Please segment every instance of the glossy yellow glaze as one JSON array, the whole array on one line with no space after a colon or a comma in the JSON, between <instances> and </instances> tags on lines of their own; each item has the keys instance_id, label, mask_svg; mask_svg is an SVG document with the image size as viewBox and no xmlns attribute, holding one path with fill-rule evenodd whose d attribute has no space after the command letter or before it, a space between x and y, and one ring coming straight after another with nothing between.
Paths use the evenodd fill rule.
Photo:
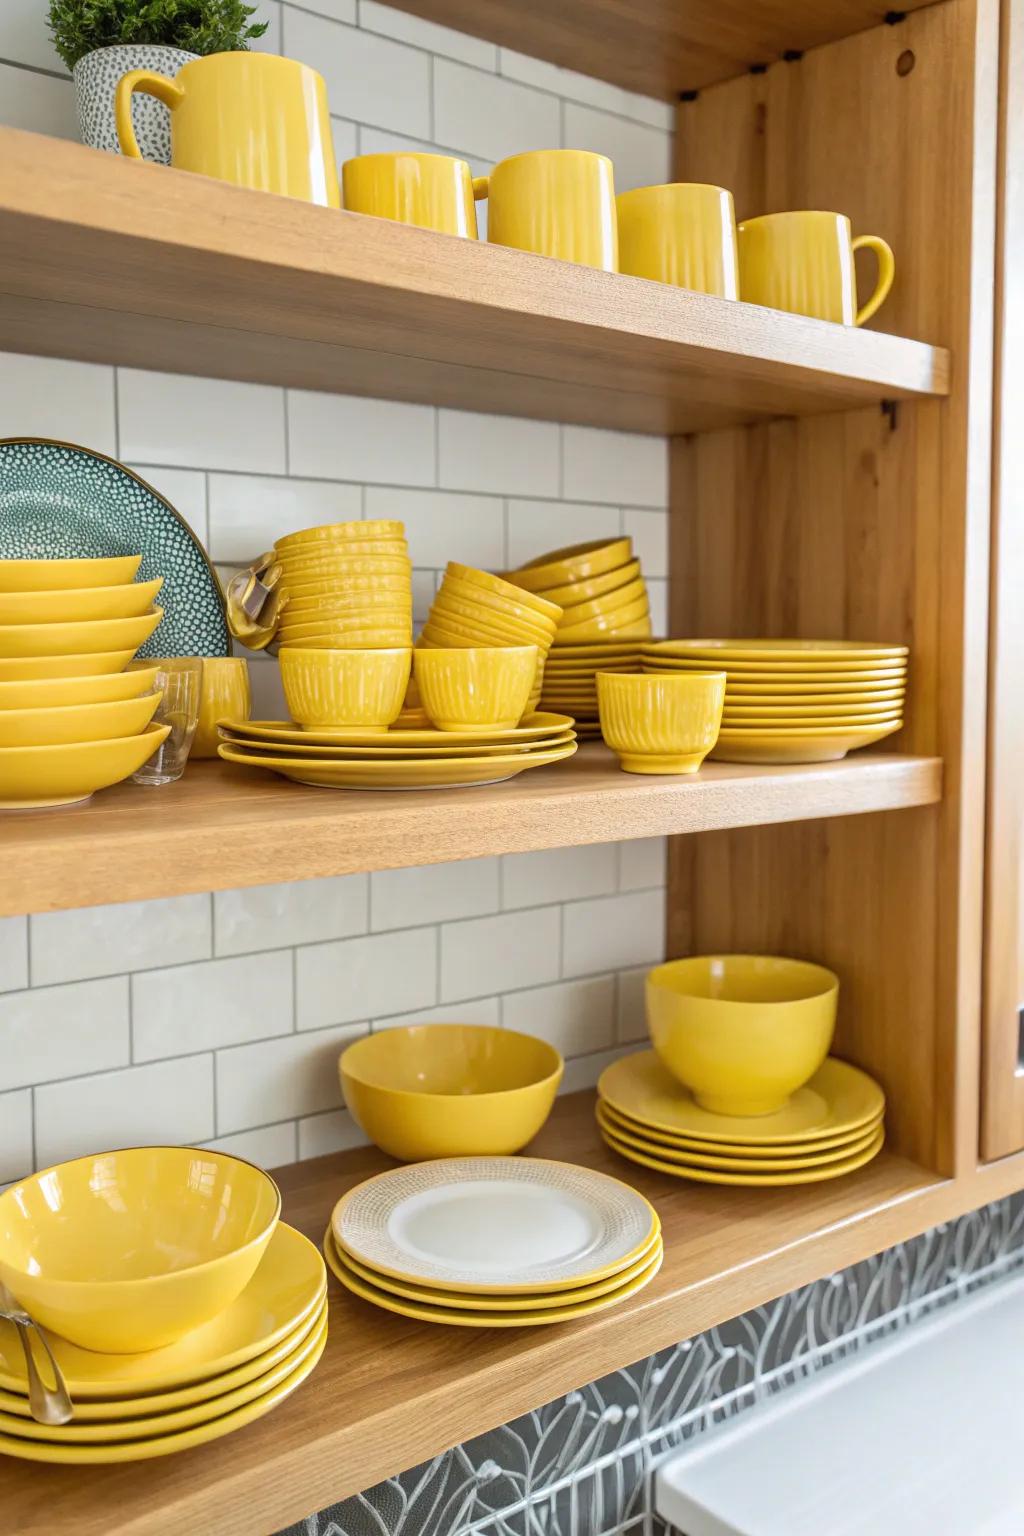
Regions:
<instances>
[{"instance_id":1,"label":"glossy yellow glaze","mask_svg":"<svg viewBox=\"0 0 1024 1536\"><path fill-rule=\"evenodd\" d=\"M658 677L634 673L597 672L597 691L602 734L626 771L651 774L695 773L717 739L725 689L725 675L711 672L684 677Z\"/></svg>"},{"instance_id":2,"label":"glossy yellow glaze","mask_svg":"<svg viewBox=\"0 0 1024 1536\"><path fill-rule=\"evenodd\" d=\"M458 749L496 744L510 749L544 743L553 737L563 738L572 728L572 719L563 713L545 712L526 717L520 725L511 730L491 730L469 733L454 745ZM328 732L321 735L314 729L306 733L285 721L229 721L225 727L229 732L242 738L273 745L309 746L321 740L323 744L337 746L336 739ZM369 732L353 733L345 738L345 748L360 745L377 747L388 745L415 755L417 749L453 745L448 736L431 727L400 728L397 724L388 731L385 742L381 742L378 734Z\"/></svg>"},{"instance_id":3,"label":"glossy yellow glaze","mask_svg":"<svg viewBox=\"0 0 1024 1536\"><path fill-rule=\"evenodd\" d=\"M575 740L560 745L529 752L511 752L507 755L477 755L469 742L464 756L425 761L356 759L340 761L302 758L297 754L275 757L223 743L218 754L227 761L249 767L257 767L281 774L294 782L339 789L363 789L370 790L467 786L500 782L529 770L550 765L574 755L577 749Z\"/></svg>"},{"instance_id":4,"label":"glossy yellow glaze","mask_svg":"<svg viewBox=\"0 0 1024 1536\"><path fill-rule=\"evenodd\" d=\"M190 759L216 758L219 741L216 724L222 719L247 720L251 710L251 689L247 662L243 658L220 657L203 657L198 726L190 750Z\"/></svg>"},{"instance_id":5,"label":"glossy yellow glaze","mask_svg":"<svg viewBox=\"0 0 1024 1536\"><path fill-rule=\"evenodd\" d=\"M13 624L0 625L0 658L24 659L127 650L134 652L156 628L164 611L158 608L151 612L138 617L88 621L77 623Z\"/></svg>"},{"instance_id":6,"label":"glossy yellow glaze","mask_svg":"<svg viewBox=\"0 0 1024 1536\"><path fill-rule=\"evenodd\" d=\"M638 577L605 592L590 600L581 600L564 608L563 619L557 634L562 635L594 619L599 619L618 613L625 608L635 609L642 604L647 606L648 598L647 589L642 577Z\"/></svg>"},{"instance_id":7,"label":"glossy yellow glaze","mask_svg":"<svg viewBox=\"0 0 1024 1536\"><path fill-rule=\"evenodd\" d=\"M106 703L138 698L152 688L156 677L156 666L95 677L75 677L12 681L0 680L0 712L10 710L37 710Z\"/></svg>"},{"instance_id":8,"label":"glossy yellow glaze","mask_svg":"<svg viewBox=\"0 0 1024 1536\"><path fill-rule=\"evenodd\" d=\"M449 561L446 570L446 577L451 576L504 598L524 605L556 624L562 615L560 606L535 592L522 589L518 583L495 574L467 566L455 561Z\"/></svg>"},{"instance_id":9,"label":"glossy yellow glaze","mask_svg":"<svg viewBox=\"0 0 1024 1536\"><path fill-rule=\"evenodd\" d=\"M385 571L356 574L350 573L347 564L335 571L302 580L289 579L284 583L291 611L302 611L302 606L312 600L318 603L320 599L359 593L408 593L410 589L409 568L407 562L396 571Z\"/></svg>"},{"instance_id":10,"label":"glossy yellow glaze","mask_svg":"<svg viewBox=\"0 0 1024 1536\"><path fill-rule=\"evenodd\" d=\"M482 729L510 729L516 726L524 715L537 667L537 647L530 645L492 647L463 647L447 649L420 649L415 652L414 673L421 700L429 718L438 730L449 732L478 732Z\"/></svg>"},{"instance_id":11,"label":"glossy yellow glaze","mask_svg":"<svg viewBox=\"0 0 1024 1536\"><path fill-rule=\"evenodd\" d=\"M445 574L437 597L471 604L484 617L490 614L516 619L541 636L552 640L555 634L559 616L553 616L554 601L545 599L546 611L542 612L535 603L523 599L532 598L533 594L522 593L508 582L501 582L504 590L498 591L482 583L462 579L449 571Z\"/></svg>"},{"instance_id":12,"label":"glossy yellow glaze","mask_svg":"<svg viewBox=\"0 0 1024 1536\"><path fill-rule=\"evenodd\" d=\"M476 198L488 198L488 241L613 272L618 270L618 242L612 161L586 150L533 150L501 161L487 177L478 178L473 185Z\"/></svg>"},{"instance_id":13,"label":"glossy yellow glaze","mask_svg":"<svg viewBox=\"0 0 1024 1536\"><path fill-rule=\"evenodd\" d=\"M149 612L153 601L163 584L162 577L145 582L90 588L0 594L0 624L39 624L133 617Z\"/></svg>"},{"instance_id":14,"label":"glossy yellow glaze","mask_svg":"<svg viewBox=\"0 0 1024 1536\"><path fill-rule=\"evenodd\" d=\"M819 1182L843 1176L867 1164L881 1151L884 1144L884 1130L879 1130L864 1149L841 1160L791 1172L733 1172L692 1165L684 1166L635 1149L603 1128L601 1134L606 1144L629 1161L656 1171L698 1182L738 1187L787 1187Z\"/></svg>"},{"instance_id":15,"label":"glossy yellow glaze","mask_svg":"<svg viewBox=\"0 0 1024 1536\"><path fill-rule=\"evenodd\" d=\"M278 538L275 542L275 552L283 558L293 553L334 553L339 544L346 550L368 550L383 542L387 550L394 546L398 553L405 548L405 528L400 520L350 520L329 524L316 525Z\"/></svg>"},{"instance_id":16,"label":"glossy yellow glaze","mask_svg":"<svg viewBox=\"0 0 1024 1536\"><path fill-rule=\"evenodd\" d=\"M626 537L612 540L601 539L563 547L548 552L508 573L510 581L532 593L541 593L551 588L604 575L619 568L633 558L632 541Z\"/></svg>"},{"instance_id":17,"label":"glossy yellow glaze","mask_svg":"<svg viewBox=\"0 0 1024 1536\"><path fill-rule=\"evenodd\" d=\"M822 1166L848 1158L866 1149L876 1138L882 1123L878 1120L837 1146L821 1147L814 1145L782 1152L774 1148L747 1149L738 1156L729 1155L716 1145L713 1149L706 1144L696 1150L654 1139L644 1133L626 1125L599 1100L595 1110L599 1127L631 1149L682 1167L708 1167L728 1172L755 1173L782 1172Z\"/></svg>"},{"instance_id":18,"label":"glossy yellow glaze","mask_svg":"<svg viewBox=\"0 0 1024 1536\"><path fill-rule=\"evenodd\" d=\"M140 697L102 703L20 709L0 708L0 749L108 741L138 735L150 722L160 701L160 693L152 693Z\"/></svg>"},{"instance_id":19,"label":"glossy yellow glaze","mask_svg":"<svg viewBox=\"0 0 1024 1536\"><path fill-rule=\"evenodd\" d=\"M0 809L22 809L67 804L86 799L93 793L126 779L145 763L170 732L170 726L151 724L138 735L118 739L49 746L0 748Z\"/></svg>"},{"instance_id":20,"label":"glossy yellow glaze","mask_svg":"<svg viewBox=\"0 0 1024 1536\"><path fill-rule=\"evenodd\" d=\"M344 1101L365 1133L388 1154L409 1162L441 1157L511 1154L521 1149L541 1129L551 1109L565 1066L556 1048L537 1037L484 1025L426 1024L386 1030L362 1038L345 1049L338 1062Z\"/></svg>"},{"instance_id":21,"label":"glossy yellow glaze","mask_svg":"<svg viewBox=\"0 0 1024 1536\"><path fill-rule=\"evenodd\" d=\"M625 1133L624 1140L632 1136L653 1145L674 1150L708 1154L746 1160L761 1161L767 1158L790 1157L843 1149L875 1132L882 1122L883 1112L881 1107L863 1124L853 1129L812 1136L805 1141L758 1143L744 1143L722 1139L701 1139L652 1127L627 1115L600 1096L596 1108L598 1118L614 1130ZM680 1093L680 1086L664 1072L674 1094ZM705 1115L705 1119L718 1124L723 1117ZM744 1126L757 1125L761 1121L748 1119L741 1122ZM657 1062L653 1052L644 1053Z\"/></svg>"},{"instance_id":22,"label":"glossy yellow glaze","mask_svg":"<svg viewBox=\"0 0 1024 1536\"><path fill-rule=\"evenodd\" d=\"M369 730L384 733L401 711L410 674L412 658L411 646L385 647L370 649L324 649L283 646L278 656L286 702L293 719L305 729L343 731L361 735Z\"/></svg>"},{"instance_id":23,"label":"glossy yellow glaze","mask_svg":"<svg viewBox=\"0 0 1024 1536\"><path fill-rule=\"evenodd\" d=\"M667 963L648 972L645 993L648 1028L656 1052L671 1074L692 1092L698 1105L714 1113L737 1116L770 1114L782 1108L789 1096L813 1076L827 1056L835 1025L839 983L836 975L822 966L775 956L721 955L692 957Z\"/></svg>"},{"instance_id":24,"label":"glossy yellow glaze","mask_svg":"<svg viewBox=\"0 0 1024 1536\"><path fill-rule=\"evenodd\" d=\"M0 1195L0 1278L39 1323L84 1348L108 1353L132 1353L165 1347L229 1307L251 1279L277 1225L281 1195L265 1172L228 1154L158 1145L86 1156L33 1174Z\"/></svg>"},{"instance_id":25,"label":"glossy yellow glaze","mask_svg":"<svg viewBox=\"0 0 1024 1536\"><path fill-rule=\"evenodd\" d=\"M531 620L518 618L453 595L449 584L447 588L443 587L435 599L431 611L434 622L463 624L471 626L483 626L495 639L496 644L534 644L546 651L552 642L552 631L542 629Z\"/></svg>"},{"instance_id":26,"label":"glossy yellow glaze","mask_svg":"<svg viewBox=\"0 0 1024 1536\"><path fill-rule=\"evenodd\" d=\"M478 238L472 175L468 164L463 160L443 155L403 151L363 155L347 161L342 166L343 203L346 209L466 238Z\"/></svg>"},{"instance_id":27,"label":"glossy yellow glaze","mask_svg":"<svg viewBox=\"0 0 1024 1536\"><path fill-rule=\"evenodd\" d=\"M90 678L122 673L132 658L135 650L83 654L8 658L0 657L0 682Z\"/></svg>"},{"instance_id":28,"label":"glossy yellow glaze","mask_svg":"<svg viewBox=\"0 0 1024 1536\"><path fill-rule=\"evenodd\" d=\"M750 666L755 670L769 670L772 674L790 667L800 670L823 668L827 671L849 667L860 669L904 667L910 649L903 645L870 645L863 642L843 640L758 639L715 639L669 640L653 642L643 648L645 657L708 661L713 660L728 668Z\"/></svg>"},{"instance_id":29,"label":"glossy yellow glaze","mask_svg":"<svg viewBox=\"0 0 1024 1536\"><path fill-rule=\"evenodd\" d=\"M700 183L677 183L634 189L617 196L620 266L622 272L730 299L740 297L735 216L732 194L724 188Z\"/></svg>"},{"instance_id":30,"label":"glossy yellow glaze","mask_svg":"<svg viewBox=\"0 0 1024 1536\"><path fill-rule=\"evenodd\" d=\"M852 239L849 219L843 214L821 211L794 211L766 215L742 222L738 227L740 295L744 301L849 325L860 325L870 318L885 300L894 281L895 267L892 249L880 236L866 235ZM858 310L854 253L864 247L874 251L878 261L878 277L872 297Z\"/></svg>"},{"instance_id":31,"label":"glossy yellow glaze","mask_svg":"<svg viewBox=\"0 0 1024 1536\"><path fill-rule=\"evenodd\" d=\"M607 636L612 637L626 632L633 633L636 628L646 626L646 633L650 635L649 612L649 601L645 591L643 595L625 606L608 611L600 611L595 616L583 621L561 624L558 635L568 643Z\"/></svg>"},{"instance_id":32,"label":"glossy yellow glaze","mask_svg":"<svg viewBox=\"0 0 1024 1536\"><path fill-rule=\"evenodd\" d=\"M11 594L16 593L66 591L126 584L133 581L142 559L141 555L130 556L49 560L37 559L0 559L0 593Z\"/></svg>"},{"instance_id":33,"label":"glossy yellow glaze","mask_svg":"<svg viewBox=\"0 0 1024 1536\"><path fill-rule=\"evenodd\" d=\"M256 52L237 51L211 54L185 64L173 80L149 70L133 70L119 81L115 96L115 115L121 152L141 159L131 120L131 97L134 90L153 95L171 110L172 164L179 169L191 171L253 189L285 195L333 208L341 206L325 83L316 71L294 60Z\"/></svg>"},{"instance_id":34,"label":"glossy yellow glaze","mask_svg":"<svg viewBox=\"0 0 1024 1536\"><path fill-rule=\"evenodd\" d=\"M613 570L602 575L560 585L544 590L542 595L566 609L590 601L633 581L641 575L641 565L639 559L634 559Z\"/></svg>"},{"instance_id":35,"label":"glossy yellow glaze","mask_svg":"<svg viewBox=\"0 0 1024 1536\"><path fill-rule=\"evenodd\" d=\"M392 745L392 731L356 741L346 732L337 733L327 730L296 734L298 740L289 744L288 756L344 762L357 759L400 760L425 762L435 758L464 758L466 754L466 734L435 732L434 739L445 744L411 748ZM572 742L576 732L569 730L552 734L531 742L497 741L483 745L472 741L473 758L545 751ZM228 725L221 725L219 734L224 743L262 754L280 755L279 747L238 733ZM368 738L374 745L364 744Z\"/></svg>"}]
</instances>

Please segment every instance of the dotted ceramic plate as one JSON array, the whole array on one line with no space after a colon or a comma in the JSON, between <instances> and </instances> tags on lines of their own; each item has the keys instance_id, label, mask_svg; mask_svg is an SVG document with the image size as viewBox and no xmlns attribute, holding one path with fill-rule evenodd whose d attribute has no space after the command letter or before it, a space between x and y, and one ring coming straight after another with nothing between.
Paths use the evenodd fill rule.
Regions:
<instances>
[{"instance_id":1,"label":"dotted ceramic plate","mask_svg":"<svg viewBox=\"0 0 1024 1536\"><path fill-rule=\"evenodd\" d=\"M139 656L228 655L230 649L224 602L216 574L198 538L177 511L147 483L113 459L78 446L44 439L0 439L0 558L47 559L118 556L142 553L137 580L164 579L160 602L165 614L155 633L140 647Z\"/></svg>"}]
</instances>

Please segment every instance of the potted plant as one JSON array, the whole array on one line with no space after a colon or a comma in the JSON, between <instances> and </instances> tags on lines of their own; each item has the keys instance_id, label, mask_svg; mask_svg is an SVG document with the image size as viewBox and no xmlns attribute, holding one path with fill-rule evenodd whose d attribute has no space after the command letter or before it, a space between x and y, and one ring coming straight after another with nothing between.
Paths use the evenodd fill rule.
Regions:
<instances>
[{"instance_id":1,"label":"potted plant","mask_svg":"<svg viewBox=\"0 0 1024 1536\"><path fill-rule=\"evenodd\" d=\"M49 23L56 51L74 76L83 143L119 153L114 114L114 92L119 79L134 68L149 68L173 78L186 63L207 54L248 49L250 42L265 33L267 25L249 22L256 7L239 0L50 0ZM169 109L149 95L135 95L132 106L136 136L144 158L168 164L171 150Z\"/></svg>"}]
</instances>

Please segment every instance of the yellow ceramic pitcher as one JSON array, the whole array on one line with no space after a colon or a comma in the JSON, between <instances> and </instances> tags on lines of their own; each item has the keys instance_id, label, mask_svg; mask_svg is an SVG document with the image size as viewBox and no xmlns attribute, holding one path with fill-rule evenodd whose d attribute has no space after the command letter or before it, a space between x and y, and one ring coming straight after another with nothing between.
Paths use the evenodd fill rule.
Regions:
<instances>
[{"instance_id":1,"label":"yellow ceramic pitcher","mask_svg":"<svg viewBox=\"0 0 1024 1536\"><path fill-rule=\"evenodd\" d=\"M134 70L119 80L115 100L117 130L122 153L141 159L131 119L131 96L136 90L158 97L172 112L172 166L259 190L283 194L337 209L340 201L325 85L321 76L304 64L278 56L240 51L209 55L184 65L174 80L149 70Z\"/></svg>"},{"instance_id":2,"label":"yellow ceramic pitcher","mask_svg":"<svg viewBox=\"0 0 1024 1536\"><path fill-rule=\"evenodd\" d=\"M478 238L473 186L470 168L464 160L437 154L405 151L364 155L345 161L342 170L343 203L346 209L463 237Z\"/></svg>"},{"instance_id":3,"label":"yellow ceramic pitcher","mask_svg":"<svg viewBox=\"0 0 1024 1536\"><path fill-rule=\"evenodd\" d=\"M739 297L735 217L731 192L721 187L695 183L680 183L637 188L617 196L620 267L622 272L732 299Z\"/></svg>"},{"instance_id":4,"label":"yellow ceramic pitcher","mask_svg":"<svg viewBox=\"0 0 1024 1536\"><path fill-rule=\"evenodd\" d=\"M590 151L546 150L522 153L500 162L488 176L473 181L475 197L488 199L488 241L611 271L618 271L618 240L612 161Z\"/></svg>"},{"instance_id":5,"label":"yellow ceramic pitcher","mask_svg":"<svg viewBox=\"0 0 1024 1536\"><path fill-rule=\"evenodd\" d=\"M894 255L886 240L870 234L851 238L850 220L843 214L821 211L799 211L771 214L744 221L738 227L738 235L741 299L752 303L850 325L861 325L877 311L890 291L895 274ZM878 259L878 280L872 297L858 310L854 253L861 248L873 249Z\"/></svg>"}]
</instances>

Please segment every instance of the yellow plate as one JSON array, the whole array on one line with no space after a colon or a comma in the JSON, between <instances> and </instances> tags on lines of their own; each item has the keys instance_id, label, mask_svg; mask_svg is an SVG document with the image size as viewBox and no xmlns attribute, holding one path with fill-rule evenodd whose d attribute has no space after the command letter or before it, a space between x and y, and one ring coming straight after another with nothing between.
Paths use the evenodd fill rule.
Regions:
<instances>
[{"instance_id":1,"label":"yellow plate","mask_svg":"<svg viewBox=\"0 0 1024 1536\"><path fill-rule=\"evenodd\" d=\"M669 1074L652 1049L619 1059L604 1070L598 1084L599 1095L615 1109L644 1126L706 1142L726 1141L743 1145L767 1147L777 1143L801 1143L856 1130L882 1114L886 1102L881 1088L865 1072L835 1057L829 1057L809 1083L792 1095L786 1107L770 1115L751 1118L713 1114L697 1106L690 1093Z\"/></svg>"},{"instance_id":2,"label":"yellow plate","mask_svg":"<svg viewBox=\"0 0 1024 1536\"><path fill-rule=\"evenodd\" d=\"M529 591L540 593L546 588L594 578L619 568L631 560L633 555L632 542L628 536L573 545L545 553L532 562L507 574L507 579Z\"/></svg>"},{"instance_id":3,"label":"yellow plate","mask_svg":"<svg viewBox=\"0 0 1024 1536\"><path fill-rule=\"evenodd\" d=\"M703 1183L745 1187L785 1187L819 1182L840 1177L865 1165L877 1155L884 1143L884 1131L879 1131L864 1150L841 1161L810 1169L772 1174L749 1174L725 1172L707 1168L685 1167L654 1158L634 1150L608 1132L602 1131L602 1139L614 1150L631 1162L672 1176Z\"/></svg>"},{"instance_id":4,"label":"yellow plate","mask_svg":"<svg viewBox=\"0 0 1024 1536\"><path fill-rule=\"evenodd\" d=\"M151 689L157 674L157 668L139 668L132 671L92 677L75 677L12 681L0 680L0 711L34 710L110 703L139 697Z\"/></svg>"},{"instance_id":5,"label":"yellow plate","mask_svg":"<svg viewBox=\"0 0 1024 1536\"><path fill-rule=\"evenodd\" d=\"M637 1277L593 1300L561 1306L552 1306L512 1313L493 1311L473 1311L447 1306L437 1306L407 1301L363 1280L348 1265L329 1236L324 1246L327 1261L333 1273L344 1287L361 1298L383 1309L411 1319L447 1325L474 1328L514 1328L550 1325L569 1321L595 1313L622 1302L645 1287L657 1275L663 1260L663 1249L659 1246L655 1255Z\"/></svg>"},{"instance_id":6,"label":"yellow plate","mask_svg":"<svg viewBox=\"0 0 1024 1536\"><path fill-rule=\"evenodd\" d=\"M817 704L871 702L877 699L899 699L905 697L906 685L904 676L899 674L890 679L883 679L877 683L867 681L807 683L792 683L787 679L779 679L769 682L748 683L734 676L727 678L727 697L735 698L737 703L774 699L780 702Z\"/></svg>"},{"instance_id":7,"label":"yellow plate","mask_svg":"<svg viewBox=\"0 0 1024 1536\"><path fill-rule=\"evenodd\" d=\"M332 761L317 759L263 757L222 743L218 754L229 762L279 773L295 782L317 787L344 789L388 790L476 786L502 782L530 769L555 763L573 755L578 749L574 741L550 750L488 757L445 758L426 762L405 759Z\"/></svg>"},{"instance_id":8,"label":"yellow plate","mask_svg":"<svg viewBox=\"0 0 1024 1536\"><path fill-rule=\"evenodd\" d=\"M899 708L885 712L879 711L862 714L829 714L824 716L768 715L755 712L750 714L733 712L723 713L721 731L727 735L750 732L771 735L787 733L791 731L810 731L814 734L871 730L877 726L890 725L897 729L902 723L902 710Z\"/></svg>"},{"instance_id":9,"label":"yellow plate","mask_svg":"<svg viewBox=\"0 0 1024 1536\"><path fill-rule=\"evenodd\" d=\"M123 649L137 650L154 631L163 615L163 609L157 608L150 613L137 617L70 623L0 625L0 658L18 659L86 654Z\"/></svg>"},{"instance_id":10,"label":"yellow plate","mask_svg":"<svg viewBox=\"0 0 1024 1536\"><path fill-rule=\"evenodd\" d=\"M613 636L606 640L574 643L556 642L550 650L548 665L556 665L563 661L570 663L589 662L599 664L615 656L618 660L634 659L639 662L642 658L643 638Z\"/></svg>"},{"instance_id":11,"label":"yellow plate","mask_svg":"<svg viewBox=\"0 0 1024 1536\"><path fill-rule=\"evenodd\" d=\"M512 1313L584 1302L606 1294L643 1274L655 1258L661 1255L663 1245L660 1230L651 1234L650 1242L637 1260L622 1270L600 1281L574 1289L557 1292L541 1291L530 1295L514 1296L482 1296L467 1292L454 1292L400 1282L363 1264L351 1255L338 1249L334 1241L332 1229L329 1225L325 1233L323 1248L329 1259L333 1256L343 1267L365 1283L406 1301L434 1306L491 1313Z\"/></svg>"},{"instance_id":12,"label":"yellow plate","mask_svg":"<svg viewBox=\"0 0 1024 1536\"><path fill-rule=\"evenodd\" d=\"M850 746L861 745L890 733L902 724L900 716L885 721L884 726L845 726L835 729L821 725L793 726L773 725L762 729L758 727L740 728L723 728L718 739L724 743L773 744L777 742L791 744L803 741L837 742L841 740L849 740Z\"/></svg>"},{"instance_id":13,"label":"yellow plate","mask_svg":"<svg viewBox=\"0 0 1024 1536\"><path fill-rule=\"evenodd\" d=\"M623 1139L634 1137L654 1148L671 1150L689 1153L714 1154L749 1162L760 1161L767 1157L798 1156L840 1149L873 1133L883 1121L883 1111L861 1126L801 1142L779 1142L768 1145L751 1145L728 1141L704 1140L654 1129L630 1118L604 1100L598 1099L599 1118L604 1117L609 1123L609 1128L623 1135Z\"/></svg>"},{"instance_id":14,"label":"yellow plate","mask_svg":"<svg viewBox=\"0 0 1024 1536\"><path fill-rule=\"evenodd\" d=\"M150 722L160 700L159 692L140 697L105 703L23 709L0 709L0 748L92 743L137 736Z\"/></svg>"},{"instance_id":15,"label":"yellow plate","mask_svg":"<svg viewBox=\"0 0 1024 1536\"><path fill-rule=\"evenodd\" d=\"M616 590L641 576L641 563L639 559L634 559L608 572L591 578L562 584L552 588L542 590L540 594L548 600L565 608L587 602Z\"/></svg>"},{"instance_id":16,"label":"yellow plate","mask_svg":"<svg viewBox=\"0 0 1024 1536\"><path fill-rule=\"evenodd\" d=\"M901 645L875 645L863 642L843 640L764 639L715 640L670 640L661 643L654 654L702 660L712 659L727 667L734 661L768 663L773 666L780 662L807 662L831 664L846 662L868 664L886 661L901 661L909 655L909 648Z\"/></svg>"},{"instance_id":17,"label":"yellow plate","mask_svg":"<svg viewBox=\"0 0 1024 1536\"><path fill-rule=\"evenodd\" d=\"M146 582L81 589L69 592L61 590L23 593L0 594L0 624L42 624L110 619L140 616L150 611L152 603L163 584L163 578L156 578Z\"/></svg>"},{"instance_id":18,"label":"yellow plate","mask_svg":"<svg viewBox=\"0 0 1024 1536\"><path fill-rule=\"evenodd\" d=\"M732 733L720 736L710 755L712 759L737 763L754 763L786 765L835 761L841 760L850 751L866 747L898 730L901 722L892 725L847 734L833 733L794 732L783 734Z\"/></svg>"},{"instance_id":19,"label":"yellow plate","mask_svg":"<svg viewBox=\"0 0 1024 1536\"><path fill-rule=\"evenodd\" d=\"M624 1129L598 1103L596 1114L598 1124L606 1138L657 1160L684 1167L708 1168L728 1172L764 1174L827 1166L856 1155L868 1148L876 1140L881 1124L874 1121L865 1133L835 1148L824 1149L808 1148L802 1153L786 1156L766 1155L735 1157L706 1151L699 1153L680 1148L672 1148L647 1140Z\"/></svg>"},{"instance_id":20,"label":"yellow plate","mask_svg":"<svg viewBox=\"0 0 1024 1536\"><path fill-rule=\"evenodd\" d=\"M21 809L72 803L89 798L93 793L126 779L145 763L170 732L170 726L151 724L137 736L113 740L49 746L0 748L0 809Z\"/></svg>"},{"instance_id":21,"label":"yellow plate","mask_svg":"<svg viewBox=\"0 0 1024 1536\"><path fill-rule=\"evenodd\" d=\"M818 720L839 716L846 718L881 714L892 715L901 713L904 700L904 690L893 690L890 695L843 697L813 701L787 700L782 694L757 699L731 694L727 689L724 710L742 719L757 717L776 719L793 718L801 722L814 723Z\"/></svg>"},{"instance_id":22,"label":"yellow plate","mask_svg":"<svg viewBox=\"0 0 1024 1536\"><path fill-rule=\"evenodd\" d=\"M113 652L22 658L0 658L0 682L105 676L121 673L135 654L133 649Z\"/></svg>"},{"instance_id":23,"label":"yellow plate","mask_svg":"<svg viewBox=\"0 0 1024 1536\"><path fill-rule=\"evenodd\" d=\"M133 581L142 559L141 554L133 556L47 560L0 559L0 593L50 592L58 590L72 591L90 587L122 585Z\"/></svg>"},{"instance_id":24,"label":"yellow plate","mask_svg":"<svg viewBox=\"0 0 1024 1536\"><path fill-rule=\"evenodd\" d=\"M412 748L388 746L352 746L347 740L335 738L329 743L309 745L305 743L290 745L287 755L297 754L304 759L311 757L332 760L357 760L366 758L383 761L396 760L430 761L435 758L467 757L467 748L463 745L452 745ZM570 731L528 742L472 746L472 757L490 757L511 752L528 755L537 750L546 751L572 742L575 738L574 731ZM244 734L221 727L220 738L228 744L259 755L281 755L281 748L272 743L246 738ZM386 744L386 735L380 738Z\"/></svg>"},{"instance_id":25,"label":"yellow plate","mask_svg":"<svg viewBox=\"0 0 1024 1536\"><path fill-rule=\"evenodd\" d=\"M483 730L473 733L459 733L459 746L473 746L534 741L572 729L572 717L560 713L538 712L526 717L520 725L510 730ZM289 745L339 745L338 738L328 738L315 731L303 731L288 721L222 721L223 727L235 735ZM398 730L393 728L385 733L345 736L344 746L358 745L372 747L391 746L413 748L444 745L451 734L431 729Z\"/></svg>"}]
</instances>

